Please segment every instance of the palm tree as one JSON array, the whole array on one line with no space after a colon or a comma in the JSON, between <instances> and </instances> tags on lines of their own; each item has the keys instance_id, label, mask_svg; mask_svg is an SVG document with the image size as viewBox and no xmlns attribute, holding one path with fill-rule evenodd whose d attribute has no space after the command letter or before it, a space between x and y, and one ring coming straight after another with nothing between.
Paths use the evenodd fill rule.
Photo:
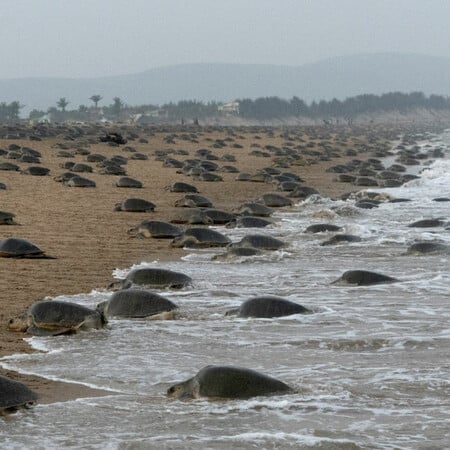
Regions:
<instances>
[{"instance_id":1,"label":"palm tree","mask_svg":"<svg viewBox=\"0 0 450 450\"><path fill-rule=\"evenodd\" d=\"M61 109L64 114L65 110L65 109L69 103L66 99L66 98L63 97L58 100L57 105Z\"/></svg>"},{"instance_id":2,"label":"palm tree","mask_svg":"<svg viewBox=\"0 0 450 450\"><path fill-rule=\"evenodd\" d=\"M89 99L94 102L95 106L95 109L99 108L98 107L98 102L102 100L102 96L101 96L97 94L96 95L92 95Z\"/></svg>"},{"instance_id":3,"label":"palm tree","mask_svg":"<svg viewBox=\"0 0 450 450\"><path fill-rule=\"evenodd\" d=\"M114 115L119 116L123 107L124 107L124 103L122 101L119 97L114 97L113 99L113 103L111 106L112 111Z\"/></svg>"}]
</instances>

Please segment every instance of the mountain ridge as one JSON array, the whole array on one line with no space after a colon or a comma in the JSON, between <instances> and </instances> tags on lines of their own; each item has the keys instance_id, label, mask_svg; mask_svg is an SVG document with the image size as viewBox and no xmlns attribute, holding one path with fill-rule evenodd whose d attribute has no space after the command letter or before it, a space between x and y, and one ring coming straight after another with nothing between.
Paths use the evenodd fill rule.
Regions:
<instances>
[{"instance_id":1,"label":"mountain ridge","mask_svg":"<svg viewBox=\"0 0 450 450\"><path fill-rule=\"evenodd\" d=\"M81 104L90 104L89 97L94 94L103 95L102 103L109 104L116 95L129 105L160 104L182 100L217 101L229 101L237 99L276 96L282 98L298 97L308 102L321 100L342 99L362 94L379 94L396 91L405 92L420 91L426 94L450 95L450 58L427 55L396 53L378 53L353 55L329 58L300 66L261 64L197 63L165 66L130 74L90 78L68 78L32 77L9 79L0 79L0 101L10 102L17 100L25 106L26 111L36 108L45 110L54 105L59 98L66 97L70 103L69 108L75 108Z\"/></svg>"}]
</instances>

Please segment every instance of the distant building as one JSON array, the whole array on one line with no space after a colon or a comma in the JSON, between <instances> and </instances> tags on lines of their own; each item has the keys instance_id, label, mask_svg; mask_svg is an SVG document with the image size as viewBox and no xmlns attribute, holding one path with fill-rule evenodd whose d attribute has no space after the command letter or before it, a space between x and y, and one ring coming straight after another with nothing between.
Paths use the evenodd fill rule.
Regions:
<instances>
[{"instance_id":1,"label":"distant building","mask_svg":"<svg viewBox=\"0 0 450 450\"><path fill-rule=\"evenodd\" d=\"M225 115L239 115L239 102L229 102L218 106L218 111Z\"/></svg>"},{"instance_id":2,"label":"distant building","mask_svg":"<svg viewBox=\"0 0 450 450\"><path fill-rule=\"evenodd\" d=\"M168 118L168 112L165 110L159 109L148 111L144 113L136 114L130 116L132 122L143 125L157 122L162 121Z\"/></svg>"}]
</instances>

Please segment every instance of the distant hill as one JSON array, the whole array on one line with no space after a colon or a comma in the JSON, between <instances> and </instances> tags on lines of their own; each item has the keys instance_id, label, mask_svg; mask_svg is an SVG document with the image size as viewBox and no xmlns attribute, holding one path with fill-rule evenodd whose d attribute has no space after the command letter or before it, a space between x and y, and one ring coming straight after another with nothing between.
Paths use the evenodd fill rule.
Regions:
<instances>
[{"instance_id":1,"label":"distant hill","mask_svg":"<svg viewBox=\"0 0 450 450\"><path fill-rule=\"evenodd\" d=\"M340 99L365 93L378 94L394 91L408 92L419 91L429 94L450 95L450 58L446 58L412 54L364 54L334 58L296 67L288 66L245 64L187 64L162 67L135 74L119 76L84 79L42 78L29 78L0 80L0 101L10 102L16 100L25 106L25 114L34 108L46 110L49 106L54 106L59 98L66 97L70 103L68 109L76 109L80 104L91 105L89 97L99 93L104 98L99 104L112 104L112 97L119 97L128 105L157 104L192 99L203 101L228 101L240 98L254 98L266 96L276 96L287 99L296 96L306 101Z\"/></svg>"}]
</instances>

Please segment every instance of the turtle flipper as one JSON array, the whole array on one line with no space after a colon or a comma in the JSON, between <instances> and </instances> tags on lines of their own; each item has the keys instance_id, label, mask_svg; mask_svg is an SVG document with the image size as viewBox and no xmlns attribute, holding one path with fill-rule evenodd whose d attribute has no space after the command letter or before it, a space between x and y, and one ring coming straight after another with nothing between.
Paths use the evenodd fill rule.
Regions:
<instances>
[{"instance_id":1,"label":"turtle flipper","mask_svg":"<svg viewBox=\"0 0 450 450\"><path fill-rule=\"evenodd\" d=\"M39 327L32 325L27 329L27 333L32 335L35 336L55 336L74 333L75 330L72 328L56 328L52 329Z\"/></svg>"}]
</instances>

